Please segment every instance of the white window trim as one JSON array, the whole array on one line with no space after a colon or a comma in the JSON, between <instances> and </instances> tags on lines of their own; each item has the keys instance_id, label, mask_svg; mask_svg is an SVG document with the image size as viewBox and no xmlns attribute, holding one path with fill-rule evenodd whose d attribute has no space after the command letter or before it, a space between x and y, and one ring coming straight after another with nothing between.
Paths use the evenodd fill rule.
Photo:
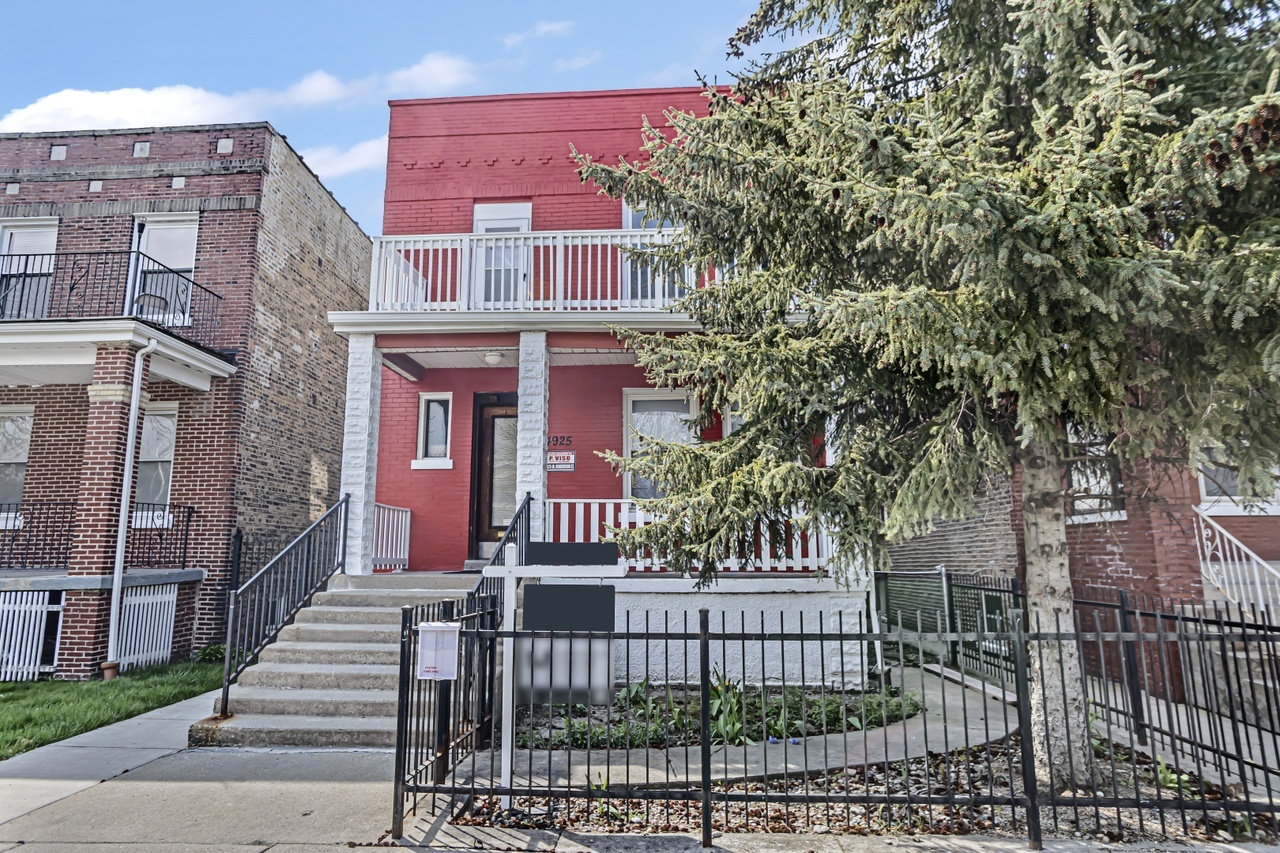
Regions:
<instances>
[{"instance_id":1,"label":"white window trim","mask_svg":"<svg viewBox=\"0 0 1280 853\"><path fill-rule=\"evenodd\" d=\"M520 220L524 223L526 232L531 228L532 210L532 202L488 203L476 200L473 204L473 231L479 232L479 222L492 222L496 220Z\"/></svg>"},{"instance_id":2,"label":"white window trim","mask_svg":"<svg viewBox=\"0 0 1280 853\"><path fill-rule=\"evenodd\" d=\"M632 403L637 400L654 399L685 399L688 404L690 420L696 416L696 402L693 394L676 390L649 388L622 388L623 397L622 428L623 433L622 456L626 458L632 457L633 441L630 416ZM625 472L623 479L623 492L625 500L631 500L631 473Z\"/></svg>"},{"instance_id":3,"label":"white window trim","mask_svg":"<svg viewBox=\"0 0 1280 853\"><path fill-rule=\"evenodd\" d=\"M157 212L135 213L131 250L143 254L142 243L143 234L139 232L138 225L161 225L190 224L196 227L196 241L193 253L193 270L191 277L194 282L194 261L199 248L200 233L199 228L200 212L180 211L182 212ZM174 327L191 325L191 302L195 297L194 292L189 295L186 314L148 315L147 319ZM138 281L141 277L138 271L134 270L132 274L126 304L131 307L136 296Z\"/></svg>"},{"instance_id":4,"label":"white window trim","mask_svg":"<svg viewBox=\"0 0 1280 853\"><path fill-rule=\"evenodd\" d=\"M177 435L179 406L177 402L149 402L143 408L144 422L146 417L155 415L166 416L172 415L175 420L175 440L174 455L175 459L171 459L171 469L169 485L170 490L163 505L167 507L171 505L172 475L172 466L176 458ZM140 512L135 509L131 519L131 528L140 529L166 529L172 527L173 521L173 515L171 511L166 511L162 515L146 512ZM133 497L136 503L136 484ZM141 443L141 426L138 441ZM136 461L141 462L140 458Z\"/></svg>"},{"instance_id":5,"label":"white window trim","mask_svg":"<svg viewBox=\"0 0 1280 853\"><path fill-rule=\"evenodd\" d=\"M35 405L18 405L0 405L0 417L7 416L32 416L32 430L34 434L34 425ZM24 519L21 512L0 512L0 530L20 530L24 525ZM29 465L30 446L28 446L27 459Z\"/></svg>"},{"instance_id":6,"label":"white window trim","mask_svg":"<svg viewBox=\"0 0 1280 853\"><path fill-rule=\"evenodd\" d=\"M415 456L411 463L411 470L453 470L452 447L454 411L453 392L420 392L418 412L419 418ZM424 457L427 423L426 408L429 401L447 401L448 411L446 445L446 455L442 457Z\"/></svg>"},{"instance_id":7,"label":"white window trim","mask_svg":"<svg viewBox=\"0 0 1280 853\"><path fill-rule=\"evenodd\" d=\"M1091 512L1066 515L1065 520L1066 525L1076 525L1123 522L1127 521L1127 510L1114 510L1113 511Z\"/></svg>"},{"instance_id":8,"label":"white window trim","mask_svg":"<svg viewBox=\"0 0 1280 853\"><path fill-rule=\"evenodd\" d=\"M1197 476L1200 500L1200 509L1208 516L1239 517L1259 517L1280 516L1280 489L1270 501L1247 506L1239 502L1238 498L1227 496L1208 496L1204 475L1201 471Z\"/></svg>"},{"instance_id":9,"label":"white window trim","mask_svg":"<svg viewBox=\"0 0 1280 853\"><path fill-rule=\"evenodd\" d=\"M60 223L59 217L0 217L0 254L5 254L9 236L13 231L53 229L55 233L55 253L58 227Z\"/></svg>"}]
</instances>

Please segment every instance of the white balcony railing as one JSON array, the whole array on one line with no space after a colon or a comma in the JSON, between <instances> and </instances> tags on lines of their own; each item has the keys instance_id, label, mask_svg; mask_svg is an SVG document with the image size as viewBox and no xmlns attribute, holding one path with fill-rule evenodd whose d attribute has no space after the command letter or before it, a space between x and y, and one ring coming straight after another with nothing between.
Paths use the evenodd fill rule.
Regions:
<instances>
[{"instance_id":1,"label":"white balcony railing","mask_svg":"<svg viewBox=\"0 0 1280 853\"><path fill-rule=\"evenodd\" d=\"M373 554L373 567L376 571L381 570L404 571L408 566L411 514L410 509L375 503L374 510Z\"/></svg>"},{"instance_id":2,"label":"white balcony railing","mask_svg":"<svg viewBox=\"0 0 1280 853\"><path fill-rule=\"evenodd\" d=\"M628 256L624 250L669 244L678 232L646 230L617 230L390 236L375 238L370 310L391 311L547 311L660 310L668 308L696 282L692 269L664 269Z\"/></svg>"},{"instance_id":3,"label":"white balcony railing","mask_svg":"<svg viewBox=\"0 0 1280 853\"><path fill-rule=\"evenodd\" d=\"M656 517L638 508L634 502L622 499L596 500L555 499L546 501L545 526L547 541L561 543L596 542L609 540L609 529L636 529L652 524ZM805 531L789 523L781 540L772 539L764 526L758 525L746 544L740 559L727 560L719 568L725 572L775 572L816 572L826 569L831 556L831 539L823 532ZM630 571L660 572L667 569L661 555L648 554L624 560Z\"/></svg>"}]
</instances>

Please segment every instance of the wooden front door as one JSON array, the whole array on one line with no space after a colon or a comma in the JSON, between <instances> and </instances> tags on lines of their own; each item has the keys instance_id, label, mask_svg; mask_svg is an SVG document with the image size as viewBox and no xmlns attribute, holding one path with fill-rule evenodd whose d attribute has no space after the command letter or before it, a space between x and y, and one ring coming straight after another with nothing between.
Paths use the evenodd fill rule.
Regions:
<instances>
[{"instance_id":1,"label":"wooden front door","mask_svg":"<svg viewBox=\"0 0 1280 853\"><path fill-rule=\"evenodd\" d=\"M514 393L477 395L476 410L476 434L474 444L472 504L472 558L487 558L493 553L494 545L501 538L519 506L516 488L517 412Z\"/></svg>"}]
</instances>

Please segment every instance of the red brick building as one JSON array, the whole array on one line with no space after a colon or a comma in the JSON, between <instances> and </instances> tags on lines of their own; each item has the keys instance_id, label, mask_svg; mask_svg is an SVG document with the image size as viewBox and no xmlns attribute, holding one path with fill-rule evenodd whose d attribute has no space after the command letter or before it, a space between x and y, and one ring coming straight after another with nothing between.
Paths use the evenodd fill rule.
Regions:
<instances>
[{"instance_id":1,"label":"red brick building","mask_svg":"<svg viewBox=\"0 0 1280 853\"><path fill-rule=\"evenodd\" d=\"M231 535L238 526L251 536L295 535L338 497L345 346L326 323L325 310L363 305L370 241L273 128L260 124L0 135L0 498L0 681L55 671L61 677L87 677L108 660L110 593L117 568L122 569L120 625L112 653L124 666L186 656L221 637Z\"/></svg>"}]
</instances>

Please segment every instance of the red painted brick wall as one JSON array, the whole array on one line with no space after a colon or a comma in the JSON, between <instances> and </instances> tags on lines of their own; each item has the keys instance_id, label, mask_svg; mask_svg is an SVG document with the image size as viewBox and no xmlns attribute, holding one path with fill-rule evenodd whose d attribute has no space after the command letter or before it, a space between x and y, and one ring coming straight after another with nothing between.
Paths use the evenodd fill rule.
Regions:
<instances>
[{"instance_id":1,"label":"red painted brick wall","mask_svg":"<svg viewBox=\"0 0 1280 853\"><path fill-rule=\"evenodd\" d=\"M662 89L452 98L392 102L383 231L387 234L471 232L474 201L533 201L533 230L614 229L621 227L621 202L598 195L596 186L581 184L569 147L613 163L621 156L633 161L640 156L642 117L661 128L667 109L704 113L707 103L699 88Z\"/></svg>"}]
</instances>

